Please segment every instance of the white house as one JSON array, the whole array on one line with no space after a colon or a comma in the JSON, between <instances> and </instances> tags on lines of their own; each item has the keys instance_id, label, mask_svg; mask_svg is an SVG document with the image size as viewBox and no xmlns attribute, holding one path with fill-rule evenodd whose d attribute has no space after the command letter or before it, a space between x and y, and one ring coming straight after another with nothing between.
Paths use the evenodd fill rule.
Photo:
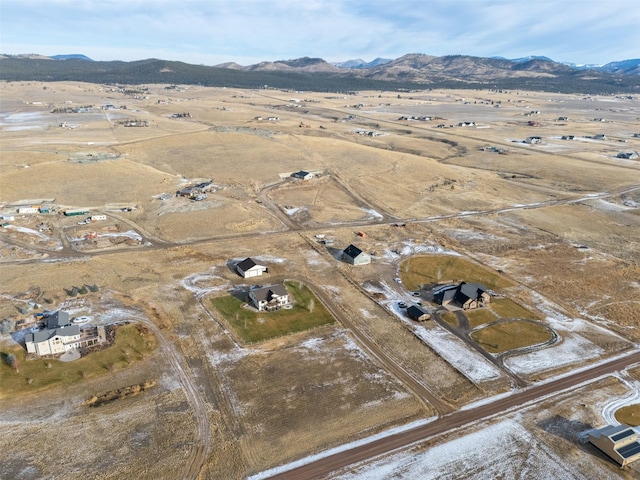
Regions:
<instances>
[{"instance_id":1,"label":"white house","mask_svg":"<svg viewBox=\"0 0 640 480\"><path fill-rule=\"evenodd\" d=\"M260 311L270 311L277 310L290 303L288 293L285 286L281 284L275 284L273 285L251 289L248 296L251 303Z\"/></svg>"},{"instance_id":2,"label":"white house","mask_svg":"<svg viewBox=\"0 0 640 480\"><path fill-rule=\"evenodd\" d=\"M25 336L25 345L28 353L35 353L39 355L46 355L59 354L79 347L81 343L80 340L80 328L76 325L62 327L53 329L46 329L38 332L28 333Z\"/></svg>"},{"instance_id":3,"label":"white house","mask_svg":"<svg viewBox=\"0 0 640 480\"><path fill-rule=\"evenodd\" d=\"M342 256L344 261L350 264L355 265L369 264L371 261L371 257L367 254L357 247L351 244L344 250Z\"/></svg>"},{"instance_id":4,"label":"white house","mask_svg":"<svg viewBox=\"0 0 640 480\"><path fill-rule=\"evenodd\" d=\"M242 277L247 278L253 277L260 276L264 273L268 273L268 267L259 264L255 261L252 258L248 257L236 265L236 270Z\"/></svg>"}]
</instances>

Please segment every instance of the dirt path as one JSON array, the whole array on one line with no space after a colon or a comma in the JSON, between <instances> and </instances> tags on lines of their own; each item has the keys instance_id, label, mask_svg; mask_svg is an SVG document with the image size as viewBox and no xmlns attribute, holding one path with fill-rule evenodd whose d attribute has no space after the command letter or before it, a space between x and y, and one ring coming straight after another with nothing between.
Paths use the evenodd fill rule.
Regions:
<instances>
[{"instance_id":1,"label":"dirt path","mask_svg":"<svg viewBox=\"0 0 640 480\"><path fill-rule=\"evenodd\" d=\"M208 412L205 403L192 379L191 374L186 371L187 364L186 360L174 345L164 335L161 330L154 322L149 319L141 320L154 334L158 340L160 348L175 372L182 386L188 401L192 408L196 427L196 441L198 445L192 453L191 457L188 461L186 471L182 479L197 480L209 454L210 446L210 424Z\"/></svg>"},{"instance_id":2,"label":"dirt path","mask_svg":"<svg viewBox=\"0 0 640 480\"><path fill-rule=\"evenodd\" d=\"M520 408L528 404L598 378L629 367L640 362L640 352L636 351L625 356L593 367L589 369L539 385L527 388L510 395L468 410L460 410L429 423L398 434L392 435L321 459L303 466L275 475L271 479L290 480L306 480L323 477L350 465L368 460L446 432L490 417Z\"/></svg>"}]
</instances>

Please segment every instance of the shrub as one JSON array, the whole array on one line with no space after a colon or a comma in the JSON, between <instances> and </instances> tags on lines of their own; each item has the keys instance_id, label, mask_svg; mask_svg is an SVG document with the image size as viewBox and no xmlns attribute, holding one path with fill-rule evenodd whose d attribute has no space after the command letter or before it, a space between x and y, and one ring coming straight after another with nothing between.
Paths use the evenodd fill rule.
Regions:
<instances>
[{"instance_id":1,"label":"shrub","mask_svg":"<svg viewBox=\"0 0 640 480\"><path fill-rule=\"evenodd\" d=\"M0 333L3 334L9 334L12 330L13 329L15 324L14 320L10 319L6 319L1 322L0 323Z\"/></svg>"}]
</instances>

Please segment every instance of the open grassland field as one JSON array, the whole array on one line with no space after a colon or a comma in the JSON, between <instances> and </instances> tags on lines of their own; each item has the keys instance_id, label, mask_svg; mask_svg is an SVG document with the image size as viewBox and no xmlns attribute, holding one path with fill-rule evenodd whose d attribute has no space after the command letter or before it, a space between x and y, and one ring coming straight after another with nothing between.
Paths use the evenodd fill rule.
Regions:
<instances>
[{"instance_id":1,"label":"open grassland field","mask_svg":"<svg viewBox=\"0 0 640 480\"><path fill-rule=\"evenodd\" d=\"M0 320L20 327L0 336L0 352L16 352L19 373L1 364L0 452L1 478L239 478L417 420L426 421L470 404L633 351L640 334L640 160L616 158L619 152L640 152L640 100L629 96L586 96L510 91L361 92L345 94L154 85L123 86L74 83L0 82ZM460 471L491 478L524 476L533 471L569 478L631 478L636 470L620 471L582 441L582 432L612 421L605 407L635 403L624 373L519 410L503 425L476 424L472 447L454 450L480 453ZM45 309L62 309L105 325L126 321L114 346L73 362L25 358L24 335ZM485 309L438 314L452 329L436 321L416 324L399 305L420 302L433 314L436 307L420 286L459 281L482 283L499 294ZM224 295L287 279L302 282L315 295L312 309L306 292L296 292L298 304L291 310L248 316L237 298ZM447 449L437 450L467 433L466 427L411 450L409 463L431 450L428 472L452 472ZM154 387L93 409L82 404L89 399L155 380ZM234 265L248 256L269 267L265 276L243 279ZM372 256L372 263L353 267L342 260L342 250L351 243ZM178 190L207 183L206 197L176 196ZM463 361L476 350L472 338L493 354L470 363ZM42 453L42 445L56 444L56 463ZM141 323L150 330L140 342L131 326ZM71 288L97 285L99 291L70 295ZM292 179L292 172L314 172L310 180ZM508 439L508 448L484 440L488 437ZM541 144L522 143L529 136L541 136ZM68 209L87 211L79 216L64 216ZM555 339L560 342L511 352Z\"/></svg>"},{"instance_id":2,"label":"open grassland field","mask_svg":"<svg viewBox=\"0 0 640 480\"><path fill-rule=\"evenodd\" d=\"M472 263L461 257L440 255L407 258L400 267L401 277L403 282L409 290L417 290L422 285L444 282L457 282L464 281L468 283L480 283L491 289L499 289L511 286L512 282L502 276L498 273L480 265Z\"/></svg>"}]
</instances>

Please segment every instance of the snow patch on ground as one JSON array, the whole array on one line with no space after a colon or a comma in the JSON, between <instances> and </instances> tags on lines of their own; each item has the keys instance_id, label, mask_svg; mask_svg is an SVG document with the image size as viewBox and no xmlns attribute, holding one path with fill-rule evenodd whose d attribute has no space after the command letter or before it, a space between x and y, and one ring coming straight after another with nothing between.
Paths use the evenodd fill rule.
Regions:
<instances>
[{"instance_id":1,"label":"snow patch on ground","mask_svg":"<svg viewBox=\"0 0 640 480\"><path fill-rule=\"evenodd\" d=\"M564 338L563 341L559 342L552 346L536 351L510 357L505 360L505 365L517 374L530 374L555 369L574 364L581 363L587 360L598 358L607 353L601 348L578 334L574 334Z\"/></svg>"},{"instance_id":2,"label":"snow patch on ground","mask_svg":"<svg viewBox=\"0 0 640 480\"><path fill-rule=\"evenodd\" d=\"M237 346L231 350L227 352L221 352L211 351L211 350L207 352L207 357L211 365L215 367L225 364L234 363L242 359L251 353L250 349L245 349Z\"/></svg>"},{"instance_id":3,"label":"snow patch on ground","mask_svg":"<svg viewBox=\"0 0 640 480\"><path fill-rule=\"evenodd\" d=\"M303 207L297 207L285 208L283 209L286 214L290 216L292 216L301 211L307 211L308 209L309 208L305 206Z\"/></svg>"},{"instance_id":4,"label":"snow patch on ground","mask_svg":"<svg viewBox=\"0 0 640 480\"><path fill-rule=\"evenodd\" d=\"M366 219L377 219L381 220L385 217L373 209L369 209L363 208L361 209L367 213L367 215Z\"/></svg>"},{"instance_id":5,"label":"snow patch on ground","mask_svg":"<svg viewBox=\"0 0 640 480\"><path fill-rule=\"evenodd\" d=\"M9 229L28 234L37 236L42 239L48 241L51 239L47 236L38 231L25 227L18 226L14 225L10 225L6 227L5 228Z\"/></svg>"},{"instance_id":6,"label":"snow patch on ground","mask_svg":"<svg viewBox=\"0 0 640 480\"><path fill-rule=\"evenodd\" d=\"M500 378L502 374L496 367L478 353L472 350L457 337L449 332L441 328L428 330L421 326L415 326L414 331L417 336L434 350L450 364L473 382L476 383Z\"/></svg>"},{"instance_id":7,"label":"snow patch on ground","mask_svg":"<svg viewBox=\"0 0 640 480\"><path fill-rule=\"evenodd\" d=\"M481 232L473 230L463 229L450 229L445 231L458 240L482 241L486 241L490 240L495 241L506 241L506 238L489 233L485 232Z\"/></svg>"},{"instance_id":8,"label":"snow patch on ground","mask_svg":"<svg viewBox=\"0 0 640 480\"><path fill-rule=\"evenodd\" d=\"M193 293L198 299L210 293L217 291L225 290L229 288L231 284L227 281L224 281L222 278L210 273L197 273L188 276L181 280L180 284L187 290ZM216 280L223 280L220 285L205 286L200 286L199 283L204 282L214 281Z\"/></svg>"},{"instance_id":9,"label":"snow patch on ground","mask_svg":"<svg viewBox=\"0 0 640 480\"><path fill-rule=\"evenodd\" d=\"M388 479L401 480L478 479L512 478L585 479L584 475L574 468L514 420L507 420L441 445L418 451L404 451L357 468L351 467L350 472L331 478L345 480L384 480Z\"/></svg>"},{"instance_id":10,"label":"snow patch on ground","mask_svg":"<svg viewBox=\"0 0 640 480\"><path fill-rule=\"evenodd\" d=\"M382 255L385 260L392 261L397 260L402 257L410 256L416 254L437 254L459 256L461 255L457 252L443 248L445 247L437 245L432 245L416 243L412 240L408 240L395 245L384 250Z\"/></svg>"},{"instance_id":11,"label":"snow patch on ground","mask_svg":"<svg viewBox=\"0 0 640 480\"><path fill-rule=\"evenodd\" d=\"M615 417L615 412L622 407L629 405L640 403L640 382L632 378L625 374L614 374L618 379L628 387L629 393L623 397L615 399L605 405L602 411L602 416L605 422L610 425L619 425L620 423Z\"/></svg>"}]
</instances>

